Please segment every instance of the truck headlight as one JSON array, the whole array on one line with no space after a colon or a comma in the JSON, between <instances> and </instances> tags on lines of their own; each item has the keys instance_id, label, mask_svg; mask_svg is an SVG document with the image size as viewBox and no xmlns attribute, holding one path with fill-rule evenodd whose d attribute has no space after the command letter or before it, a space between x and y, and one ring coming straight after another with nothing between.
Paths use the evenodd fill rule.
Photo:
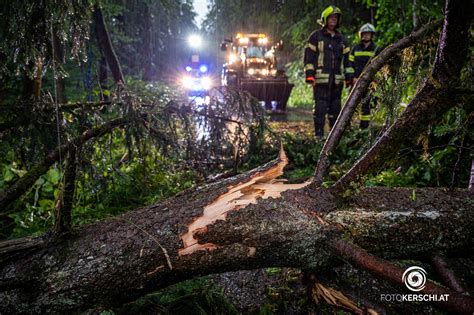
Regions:
<instances>
[{"instance_id":1,"label":"truck headlight","mask_svg":"<svg viewBox=\"0 0 474 315\"><path fill-rule=\"evenodd\" d=\"M267 45L268 43L268 38L266 37L262 37L264 38L259 38L258 40L258 44L263 45Z\"/></svg>"},{"instance_id":2,"label":"truck headlight","mask_svg":"<svg viewBox=\"0 0 474 315\"><path fill-rule=\"evenodd\" d=\"M269 74L269 70L267 69L262 69L261 71L262 75L267 76Z\"/></svg>"},{"instance_id":3,"label":"truck headlight","mask_svg":"<svg viewBox=\"0 0 474 315\"><path fill-rule=\"evenodd\" d=\"M249 69L247 70L249 71L247 71L249 75L254 75L255 73L255 69L251 68Z\"/></svg>"},{"instance_id":4,"label":"truck headlight","mask_svg":"<svg viewBox=\"0 0 474 315\"><path fill-rule=\"evenodd\" d=\"M243 38L239 38L239 44L248 44L249 40L249 38L245 37L241 37Z\"/></svg>"}]
</instances>

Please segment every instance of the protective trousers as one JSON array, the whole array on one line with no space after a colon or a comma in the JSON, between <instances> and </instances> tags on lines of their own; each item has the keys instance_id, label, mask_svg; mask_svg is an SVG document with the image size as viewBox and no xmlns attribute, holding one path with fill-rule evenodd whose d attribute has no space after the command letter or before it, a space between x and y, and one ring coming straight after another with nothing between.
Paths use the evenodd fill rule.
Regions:
<instances>
[{"instance_id":1,"label":"protective trousers","mask_svg":"<svg viewBox=\"0 0 474 315\"><path fill-rule=\"evenodd\" d=\"M326 113L328 115L329 123L330 128L332 128L340 112L341 108L341 97L343 85L331 83L332 84L316 84L313 89L314 95L315 105L315 109L313 113L315 132L315 137L322 137L324 134L324 129Z\"/></svg>"},{"instance_id":2,"label":"protective trousers","mask_svg":"<svg viewBox=\"0 0 474 315\"><path fill-rule=\"evenodd\" d=\"M362 129L366 129L369 127L369 123L371 118L370 113L371 113L370 102L371 104L371 99L370 97L366 97L366 98L363 102L361 107L360 122L360 128Z\"/></svg>"}]
</instances>

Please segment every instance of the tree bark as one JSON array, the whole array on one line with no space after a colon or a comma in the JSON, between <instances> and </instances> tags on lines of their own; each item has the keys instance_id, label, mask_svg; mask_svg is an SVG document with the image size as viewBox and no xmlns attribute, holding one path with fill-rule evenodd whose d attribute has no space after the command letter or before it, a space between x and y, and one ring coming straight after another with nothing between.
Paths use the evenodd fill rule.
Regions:
<instances>
[{"instance_id":1,"label":"tree bark","mask_svg":"<svg viewBox=\"0 0 474 315\"><path fill-rule=\"evenodd\" d=\"M35 99L39 99L41 95L42 78L43 72L43 66L44 58L42 57L37 57L35 61L35 68L33 84L33 95Z\"/></svg>"},{"instance_id":2,"label":"tree bark","mask_svg":"<svg viewBox=\"0 0 474 315\"><path fill-rule=\"evenodd\" d=\"M398 152L400 145L407 139L413 139L435 121L443 116L446 111L455 105L451 100L451 93L457 86L461 69L466 60L468 44L468 31L473 12L473 6L471 2L466 3L460 0L447 0L445 8L445 18L439 42L434 66L431 74L400 117L353 166L350 170L330 188L335 192L342 192L349 187L351 183L360 180L362 176L369 172L377 171Z\"/></svg>"},{"instance_id":3,"label":"tree bark","mask_svg":"<svg viewBox=\"0 0 474 315\"><path fill-rule=\"evenodd\" d=\"M53 39L53 45L54 55L53 57L56 63L55 67L56 73L52 73L57 77L53 77L54 83L56 87L56 98L57 96L56 103L66 103L67 101L65 94L65 81L62 75L58 70L65 61L64 48L59 38L55 32Z\"/></svg>"},{"instance_id":4,"label":"tree bark","mask_svg":"<svg viewBox=\"0 0 474 315\"><path fill-rule=\"evenodd\" d=\"M105 58L102 54L100 61L99 62L98 77L100 88L100 101L103 102L108 102L110 98L110 93L108 83L108 78L107 63Z\"/></svg>"},{"instance_id":5,"label":"tree bark","mask_svg":"<svg viewBox=\"0 0 474 315\"><path fill-rule=\"evenodd\" d=\"M106 59L115 81L117 84L122 85L124 84L124 80L120 64L113 48L107 29L103 15L101 10L99 6L95 4L94 9L93 16L95 24L96 35L98 40L98 45Z\"/></svg>"},{"instance_id":6,"label":"tree bark","mask_svg":"<svg viewBox=\"0 0 474 315\"><path fill-rule=\"evenodd\" d=\"M10 313L23 310L54 313L85 310L97 306L109 307L119 305L155 290L192 277L226 271L281 266L323 270L333 265L336 257L330 244L341 237L385 258L403 257L421 254L431 250L454 251L472 247L474 214L471 210L474 195L467 190L418 189L414 201L412 189L394 189L378 188L366 189L344 203L323 191L314 191L307 184L286 184L276 181L286 162L284 154L278 159L250 172L203 187L186 191L160 204L144 207L109 220L86 226L67 239L35 238L35 247L20 243L28 253L22 256L17 244L12 245L13 256L6 246L0 246L0 291L0 312ZM456 292L448 292L457 298Z\"/></svg>"},{"instance_id":7,"label":"tree bark","mask_svg":"<svg viewBox=\"0 0 474 315\"><path fill-rule=\"evenodd\" d=\"M143 45L143 52L142 63L143 79L146 81L151 81L153 78L154 68L153 70L152 54L153 56L152 49L152 25L150 9L148 4L144 4L143 19L142 31Z\"/></svg>"},{"instance_id":8,"label":"tree bark","mask_svg":"<svg viewBox=\"0 0 474 315\"><path fill-rule=\"evenodd\" d=\"M72 143L68 151L65 170L64 177L64 182L60 197L58 198L58 202L56 207L55 226L55 233L60 234L69 233L72 228L71 220L72 214L72 210L74 198L76 176L77 160L77 148L75 147L75 143Z\"/></svg>"},{"instance_id":9,"label":"tree bark","mask_svg":"<svg viewBox=\"0 0 474 315\"><path fill-rule=\"evenodd\" d=\"M388 262L369 254L359 247L342 240L333 240L331 244L332 249L340 256L354 263L358 267L368 270L380 278L385 279L400 286L404 286L403 276L404 270ZM453 294L454 291L437 286L432 281L427 281L423 289L415 293L418 294L441 295L448 295L448 300L433 303L438 307L454 314L471 314L474 310L474 301L472 298L458 294Z\"/></svg>"},{"instance_id":10,"label":"tree bark","mask_svg":"<svg viewBox=\"0 0 474 315\"><path fill-rule=\"evenodd\" d=\"M341 139L344 132L349 124L357 106L367 92L370 84L379 70L390 60L402 50L417 43L423 38L441 26L442 21L440 20L426 25L419 30L402 39L386 48L375 58L371 60L357 81L348 98L344 106L321 151L315 173L314 183L316 187L320 187L323 181L324 176L326 175L330 165L330 155L335 150Z\"/></svg>"},{"instance_id":11,"label":"tree bark","mask_svg":"<svg viewBox=\"0 0 474 315\"><path fill-rule=\"evenodd\" d=\"M436 270L446 285L453 290L459 293L465 293L466 291L457 279L453 271L449 267L444 258L441 254L438 253L431 256L431 262L433 266Z\"/></svg>"}]
</instances>

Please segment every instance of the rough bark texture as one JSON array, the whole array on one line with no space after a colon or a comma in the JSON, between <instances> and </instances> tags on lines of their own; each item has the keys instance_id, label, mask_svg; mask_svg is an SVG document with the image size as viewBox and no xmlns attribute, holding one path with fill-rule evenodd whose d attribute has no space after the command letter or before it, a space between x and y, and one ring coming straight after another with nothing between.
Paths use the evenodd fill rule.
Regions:
<instances>
[{"instance_id":1,"label":"rough bark texture","mask_svg":"<svg viewBox=\"0 0 474 315\"><path fill-rule=\"evenodd\" d=\"M33 88L33 95L35 99L39 99L41 95L42 78L43 74L43 63L44 59L41 57L37 57L35 63L35 70Z\"/></svg>"},{"instance_id":2,"label":"rough bark texture","mask_svg":"<svg viewBox=\"0 0 474 315\"><path fill-rule=\"evenodd\" d=\"M151 81L153 78L153 68L152 55L153 57L152 48L152 18L148 4L145 4L144 8L143 17L143 21L142 36L144 45L143 46L142 68L143 74L143 79L146 81Z\"/></svg>"},{"instance_id":3,"label":"rough bark texture","mask_svg":"<svg viewBox=\"0 0 474 315\"><path fill-rule=\"evenodd\" d=\"M101 136L109 132L116 127L124 125L129 120L122 118L120 118L106 123L101 126L91 129L83 133L80 137L62 145L58 148L47 155L44 160L32 167L30 171L6 189L0 193L0 213L3 213L7 211L7 207L14 201L23 195L25 192L29 190L36 180L48 170L53 164L59 160L60 155L66 155L72 143L81 144L93 138Z\"/></svg>"},{"instance_id":4,"label":"rough bark texture","mask_svg":"<svg viewBox=\"0 0 474 315\"><path fill-rule=\"evenodd\" d=\"M41 312L56 313L71 310L83 310L101 305L106 307L124 303L159 288L196 276L219 272L275 266L287 266L317 270L328 268L336 259L329 245L332 240L341 236L373 253L389 258L420 254L432 250L449 251L472 247L474 215L471 210L474 200L474 195L466 190L418 189L414 201L412 189L395 189L375 188L364 190L357 196L344 202L335 199L325 191L311 189L307 186L297 189L273 180L281 171L282 163L279 159L253 171L203 187L186 191L160 204L142 208L109 220L84 227L66 239L35 239L35 246L29 247L27 242L19 244L28 252L23 256L18 244L12 245L13 257L7 246L3 246L3 253L0 257L0 312ZM207 217L209 206L231 195L227 202L233 205L223 216L208 217L207 225L195 228L194 223ZM190 230L196 242L193 250L187 250L186 236Z\"/></svg>"},{"instance_id":5,"label":"rough bark texture","mask_svg":"<svg viewBox=\"0 0 474 315\"><path fill-rule=\"evenodd\" d=\"M473 157L471 167L470 178L468 187L471 191L472 190L474 189L474 159Z\"/></svg>"},{"instance_id":6,"label":"rough bark texture","mask_svg":"<svg viewBox=\"0 0 474 315\"><path fill-rule=\"evenodd\" d=\"M72 210L74 198L76 176L77 158L77 152L75 144L71 144L68 153L66 163L64 178L64 184L56 207L55 226L55 231L57 234L70 233L72 226L71 224Z\"/></svg>"},{"instance_id":7,"label":"rough bark texture","mask_svg":"<svg viewBox=\"0 0 474 315\"><path fill-rule=\"evenodd\" d=\"M349 124L357 106L366 93L377 72L390 60L402 50L419 42L422 38L436 30L442 24L441 20L428 24L419 30L415 32L384 49L376 58L372 59L358 79L347 100L337 120L335 125L332 129L321 151L315 173L314 183L318 187L321 185L330 165L330 154L335 150L341 139L344 132Z\"/></svg>"},{"instance_id":8,"label":"rough bark texture","mask_svg":"<svg viewBox=\"0 0 474 315\"><path fill-rule=\"evenodd\" d=\"M124 84L124 80L120 64L117 57L115 53L108 33L103 15L101 10L99 6L95 4L93 16L95 24L95 28L99 46L102 52L106 59L107 63L109 66L115 81L118 84Z\"/></svg>"},{"instance_id":9,"label":"rough bark texture","mask_svg":"<svg viewBox=\"0 0 474 315\"><path fill-rule=\"evenodd\" d=\"M57 99L56 100L57 103L66 103L67 101L65 94L65 81L62 74L58 73L58 70L65 61L64 51L64 47L61 42L56 32L53 37L53 49L56 71L55 75L56 75L55 81L56 91L55 89Z\"/></svg>"},{"instance_id":10,"label":"rough bark texture","mask_svg":"<svg viewBox=\"0 0 474 315\"><path fill-rule=\"evenodd\" d=\"M446 1L444 23L439 42L435 62L431 76L427 79L401 116L377 141L366 153L332 188L334 192L341 192L348 188L351 183L358 180L366 173L380 169L384 163L396 154L403 141L407 139L413 139L429 125L441 117L447 110L455 105L451 100L451 92L456 87L462 67L466 60L468 44L467 40L469 27L473 13L473 2L465 2L460 0Z\"/></svg>"}]
</instances>

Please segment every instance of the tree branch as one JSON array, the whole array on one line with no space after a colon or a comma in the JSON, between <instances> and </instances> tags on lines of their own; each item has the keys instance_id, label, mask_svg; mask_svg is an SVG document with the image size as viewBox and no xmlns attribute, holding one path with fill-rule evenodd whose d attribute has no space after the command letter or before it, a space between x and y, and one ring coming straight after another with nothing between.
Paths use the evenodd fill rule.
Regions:
<instances>
[{"instance_id":1,"label":"tree branch","mask_svg":"<svg viewBox=\"0 0 474 315\"><path fill-rule=\"evenodd\" d=\"M358 267L368 271L381 278L403 287L404 286L403 277L404 270L387 261L385 261L368 253L358 246L349 243L341 239L337 239L330 242L330 246L337 254L353 263ZM474 310L474 301L471 297L464 296L453 291L437 286L432 281L427 281L424 289L418 292L421 294L449 295L448 301L438 302L431 302L436 306L447 311L457 314L471 314Z\"/></svg>"},{"instance_id":2,"label":"tree branch","mask_svg":"<svg viewBox=\"0 0 474 315\"><path fill-rule=\"evenodd\" d=\"M445 18L438 46L436 58L432 73L399 118L353 166L350 170L331 187L332 192L340 193L349 187L352 182L360 180L366 173L378 170L397 153L402 143L407 139L413 139L424 130L433 122L440 118L446 111L455 105L451 101L450 89L456 87L462 67L466 60L468 42L466 40L473 11L472 4L459 0L447 0L445 10Z\"/></svg>"},{"instance_id":3,"label":"tree branch","mask_svg":"<svg viewBox=\"0 0 474 315\"><path fill-rule=\"evenodd\" d=\"M4 213L7 211L7 207L14 201L23 195L35 182L40 176L47 172L52 165L59 160L59 157L66 154L69 150L72 144L79 145L93 138L101 136L109 132L116 127L126 124L128 120L124 118L120 118L108 122L98 127L86 131L79 137L60 146L46 156L44 160L38 163L29 170L29 172L19 179L5 190L0 193L0 213Z\"/></svg>"},{"instance_id":4,"label":"tree branch","mask_svg":"<svg viewBox=\"0 0 474 315\"><path fill-rule=\"evenodd\" d=\"M403 49L416 44L424 37L440 27L443 21L441 20L430 23L408 36L403 38L394 44L387 47L376 57L370 61L357 81L348 98L344 106L321 151L315 172L314 183L315 187L320 187L327 172L330 165L330 155L335 150L341 139L344 132L349 124L357 106L366 93L377 72L393 57Z\"/></svg>"},{"instance_id":5,"label":"tree branch","mask_svg":"<svg viewBox=\"0 0 474 315\"><path fill-rule=\"evenodd\" d=\"M438 253L431 256L431 263L442 279L446 286L459 293L465 293L466 291L461 285L457 279L453 271L450 269L442 255Z\"/></svg>"}]
</instances>

